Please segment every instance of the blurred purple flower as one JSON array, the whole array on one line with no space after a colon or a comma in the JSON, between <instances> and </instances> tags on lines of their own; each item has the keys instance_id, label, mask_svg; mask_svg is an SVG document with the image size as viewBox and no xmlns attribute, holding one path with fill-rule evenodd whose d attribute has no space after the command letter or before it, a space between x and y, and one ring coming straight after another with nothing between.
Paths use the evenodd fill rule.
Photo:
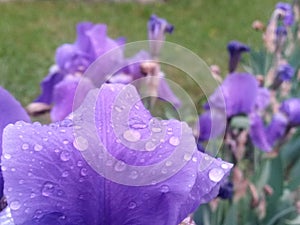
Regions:
<instances>
[{"instance_id":1,"label":"blurred purple flower","mask_svg":"<svg viewBox=\"0 0 300 225\"><path fill-rule=\"evenodd\" d=\"M290 81L294 75L295 71L295 70L291 65L287 64L281 64L283 65L279 65L277 69L277 76L278 76L280 80L285 81Z\"/></svg>"},{"instance_id":2,"label":"blurred purple flower","mask_svg":"<svg viewBox=\"0 0 300 225\"><path fill-rule=\"evenodd\" d=\"M75 42L71 44L64 44L56 50L55 61L56 64L50 70L48 76L41 82L42 94L34 101L36 102L30 104L27 108L30 114L34 114L38 113L39 109L44 110L44 107L31 107L34 105L41 103L48 105L53 104L56 109L60 108L57 104L55 96L59 95L62 97L65 92L67 91L60 88L56 88L57 85L64 81L65 78L70 75L75 77L82 76L91 63L95 61L99 57L111 50L125 43L124 37L114 40L108 37L106 32L108 28L103 24L94 24L90 22L82 22L77 24L77 38ZM51 112L53 121L63 120L71 111L61 108L57 111L65 111L65 113L56 114L55 112ZM106 65L118 64L122 62L123 58L123 51L118 54L115 54L113 59L106 60ZM74 97L68 93L68 105L71 105ZM61 93L54 93L59 91L60 89ZM98 76L102 75L100 72ZM72 88L74 91L74 84Z\"/></svg>"},{"instance_id":3,"label":"blurred purple flower","mask_svg":"<svg viewBox=\"0 0 300 225\"><path fill-rule=\"evenodd\" d=\"M273 115L271 122L267 128L266 130L266 134L268 142L271 146L274 146L276 143L278 141L285 136L287 129L288 125L288 121L286 117L286 116L281 113L276 113L278 114Z\"/></svg>"},{"instance_id":4,"label":"blurred purple flower","mask_svg":"<svg viewBox=\"0 0 300 225\"><path fill-rule=\"evenodd\" d=\"M272 150L272 148L276 143L284 138L288 131L288 128L298 126L300 126L300 99L296 98L292 98L284 101L282 103L278 113L274 114L271 121L269 125L265 125L261 117L257 114L253 113L251 116L250 136L254 144L261 149L268 152Z\"/></svg>"},{"instance_id":5,"label":"blurred purple flower","mask_svg":"<svg viewBox=\"0 0 300 225\"><path fill-rule=\"evenodd\" d=\"M283 12L283 18L282 18L285 25L287 26L291 26L294 22L293 8L291 4L290 3L280 2L278 3L277 3L275 8L278 9L282 10Z\"/></svg>"},{"instance_id":6,"label":"blurred purple flower","mask_svg":"<svg viewBox=\"0 0 300 225\"><path fill-rule=\"evenodd\" d=\"M249 116L250 125L249 134L252 141L255 146L262 150L266 152L268 152L272 151L272 147L268 140L266 129L263 121L261 117L256 113L251 113Z\"/></svg>"},{"instance_id":7,"label":"blurred purple flower","mask_svg":"<svg viewBox=\"0 0 300 225\"><path fill-rule=\"evenodd\" d=\"M18 122L16 121L22 120L26 122L30 122L30 118L29 117L21 105L11 94L1 87L0 88L0 153L2 156L2 140L3 130L8 124ZM0 200L3 196L3 180L2 173L0 170ZM9 154L5 154L1 157L8 158L11 156Z\"/></svg>"},{"instance_id":8,"label":"blurred purple flower","mask_svg":"<svg viewBox=\"0 0 300 225\"><path fill-rule=\"evenodd\" d=\"M148 38L151 42L151 40L155 41L150 43L150 51L152 56L154 57L158 57L160 50L163 44L163 41L165 41L165 33L172 33L174 29L174 27L172 24L168 23L168 21L153 14L150 18L148 22Z\"/></svg>"},{"instance_id":9,"label":"blurred purple flower","mask_svg":"<svg viewBox=\"0 0 300 225\"><path fill-rule=\"evenodd\" d=\"M234 73L226 77L226 78L218 89L209 97L211 105L207 107L213 107L218 108L221 110L226 110L227 117L231 117L235 115L243 114L247 114L251 112L254 108L255 104L257 105L257 99L259 89L257 81L253 75L246 73ZM225 101L226 109L223 109L223 105L220 105L222 96L223 94Z\"/></svg>"},{"instance_id":10,"label":"blurred purple flower","mask_svg":"<svg viewBox=\"0 0 300 225\"><path fill-rule=\"evenodd\" d=\"M300 99L298 98L293 98L286 100L281 104L280 111L286 115L288 120L289 126L300 126Z\"/></svg>"},{"instance_id":11,"label":"blurred purple flower","mask_svg":"<svg viewBox=\"0 0 300 225\"><path fill-rule=\"evenodd\" d=\"M235 71L237 67L241 57L241 54L245 52L249 52L250 50L250 48L246 45L240 42L236 41L232 41L228 43L227 48L227 49L229 53L229 73L231 73Z\"/></svg>"},{"instance_id":12,"label":"blurred purple flower","mask_svg":"<svg viewBox=\"0 0 300 225\"><path fill-rule=\"evenodd\" d=\"M260 111L262 111L266 109L270 103L270 96L271 98L270 92L267 88L261 87L258 88L258 90L255 105L255 110Z\"/></svg>"},{"instance_id":13,"label":"blurred purple flower","mask_svg":"<svg viewBox=\"0 0 300 225\"><path fill-rule=\"evenodd\" d=\"M21 122L9 126L4 130L3 141L3 154L11 156L3 158L5 185L5 193L11 210L12 216L16 224L31 225L63 225L72 224L91 225L160 224L171 225L178 224L190 213L196 210L199 204L207 202L218 195L220 185L227 176L232 165L204 154L196 150L196 144L191 130L186 124L176 120L160 121L152 117L148 111L144 108L134 87L117 84L104 84L100 90L91 91L79 109L73 113L73 120L66 120L46 126L38 124L29 124ZM150 138L155 136L159 137L157 143Z\"/></svg>"},{"instance_id":14,"label":"blurred purple flower","mask_svg":"<svg viewBox=\"0 0 300 225\"><path fill-rule=\"evenodd\" d=\"M225 130L227 125L222 123L227 119L223 117L225 116L220 112L214 111L206 111L200 115L199 120L199 125L200 131L198 140L201 142L203 141L207 141L211 138L215 138L222 134Z\"/></svg>"}]
</instances>

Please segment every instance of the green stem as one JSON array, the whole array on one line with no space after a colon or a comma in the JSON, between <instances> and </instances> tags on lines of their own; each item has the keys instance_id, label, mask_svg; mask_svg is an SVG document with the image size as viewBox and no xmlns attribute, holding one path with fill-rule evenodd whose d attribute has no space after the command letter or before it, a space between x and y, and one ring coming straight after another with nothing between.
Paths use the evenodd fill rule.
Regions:
<instances>
[{"instance_id":1,"label":"green stem","mask_svg":"<svg viewBox=\"0 0 300 225\"><path fill-rule=\"evenodd\" d=\"M283 210L279 213L274 216L267 225L273 225L277 220L286 215L296 210L294 206L288 208L284 210Z\"/></svg>"}]
</instances>

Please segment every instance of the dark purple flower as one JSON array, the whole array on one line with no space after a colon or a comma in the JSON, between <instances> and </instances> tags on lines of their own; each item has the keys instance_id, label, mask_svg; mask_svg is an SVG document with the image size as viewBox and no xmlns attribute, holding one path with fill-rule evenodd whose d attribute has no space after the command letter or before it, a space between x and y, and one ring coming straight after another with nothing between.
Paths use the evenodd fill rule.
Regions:
<instances>
[{"instance_id":1,"label":"dark purple flower","mask_svg":"<svg viewBox=\"0 0 300 225\"><path fill-rule=\"evenodd\" d=\"M259 88L258 83L254 76L250 74L244 73L234 73L226 77L226 78L218 89L209 97L211 105L208 106L218 108L221 110L226 110L227 117L229 117L240 114L248 114L253 110L257 100L256 100L258 93ZM222 100L223 96L225 100L226 109L223 108Z\"/></svg>"},{"instance_id":2,"label":"dark purple flower","mask_svg":"<svg viewBox=\"0 0 300 225\"><path fill-rule=\"evenodd\" d=\"M5 158L9 158L10 156L6 154L2 154L2 138L3 130L8 124L18 122L16 121L22 120L28 122L30 122L30 118L22 107L20 103L4 89L0 86L0 154ZM2 173L0 170L0 200L3 196L3 180Z\"/></svg>"},{"instance_id":3,"label":"dark purple flower","mask_svg":"<svg viewBox=\"0 0 300 225\"><path fill-rule=\"evenodd\" d=\"M15 224L38 225L67 225L71 224L92 225L117 225L160 224L171 225L178 224L190 213L196 210L199 204L209 201L218 195L220 185L227 176L232 165L204 154L196 150L196 144L190 128L184 123L176 120L162 121L152 117L142 104L134 87L115 84L104 84L100 90L96 89L90 92L80 108L72 114L73 119L45 126L20 122L9 126L5 129L3 139L3 151L8 157L3 158L5 185L5 191Z\"/></svg>"},{"instance_id":4,"label":"dark purple flower","mask_svg":"<svg viewBox=\"0 0 300 225\"><path fill-rule=\"evenodd\" d=\"M277 69L277 76L278 76L280 80L285 81L290 81L294 75L295 71L295 70L291 65L287 64L281 64L283 65L279 65Z\"/></svg>"},{"instance_id":5,"label":"dark purple flower","mask_svg":"<svg viewBox=\"0 0 300 225\"><path fill-rule=\"evenodd\" d=\"M165 33L172 33L174 29L174 27L172 24L168 23L168 21L153 14L150 18L148 22L148 36L149 40L158 40L163 41L165 38Z\"/></svg>"},{"instance_id":6,"label":"dark purple flower","mask_svg":"<svg viewBox=\"0 0 300 225\"><path fill-rule=\"evenodd\" d=\"M222 184L219 191L218 197L222 198L223 199L231 199L233 197L234 191L234 187L232 182L227 182L223 184Z\"/></svg>"},{"instance_id":7,"label":"dark purple flower","mask_svg":"<svg viewBox=\"0 0 300 225\"><path fill-rule=\"evenodd\" d=\"M280 111L286 115L290 126L300 126L300 99L298 98L292 98L287 100L286 100L281 104Z\"/></svg>"},{"instance_id":8,"label":"dark purple flower","mask_svg":"<svg viewBox=\"0 0 300 225\"><path fill-rule=\"evenodd\" d=\"M250 50L250 48L246 45L240 42L236 41L232 41L228 43L227 48L227 49L229 53L229 73L230 73L234 72L237 67L240 60L241 54L245 52L249 52Z\"/></svg>"},{"instance_id":9,"label":"dark purple flower","mask_svg":"<svg viewBox=\"0 0 300 225\"><path fill-rule=\"evenodd\" d=\"M276 4L276 9L279 9L283 11L283 16L282 14L284 24L287 26L291 26L294 22L294 18L292 5L290 3L280 2Z\"/></svg>"},{"instance_id":10,"label":"dark purple flower","mask_svg":"<svg viewBox=\"0 0 300 225\"><path fill-rule=\"evenodd\" d=\"M165 34L168 33L172 33L174 29L174 27L172 24L168 23L168 21L162 18L160 18L153 14L150 18L148 22L148 39L153 42L150 43L150 51L152 56L154 57L158 57L160 50L163 44L163 41L165 41Z\"/></svg>"}]
</instances>

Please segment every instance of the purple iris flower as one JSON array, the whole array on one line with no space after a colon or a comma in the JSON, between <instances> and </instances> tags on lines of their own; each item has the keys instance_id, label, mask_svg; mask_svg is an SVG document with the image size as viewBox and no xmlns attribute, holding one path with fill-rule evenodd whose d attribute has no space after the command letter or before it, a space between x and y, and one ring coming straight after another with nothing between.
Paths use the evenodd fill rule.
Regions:
<instances>
[{"instance_id":1,"label":"purple iris flower","mask_svg":"<svg viewBox=\"0 0 300 225\"><path fill-rule=\"evenodd\" d=\"M22 120L26 122L30 122L30 118L22 107L21 105L11 94L1 87L0 88L0 139L0 153L2 156L2 138L3 130L8 124L18 122L16 121ZM3 196L3 180L2 173L0 170L0 200ZM11 156L4 154L3 156L4 158L8 158Z\"/></svg>"},{"instance_id":2,"label":"purple iris flower","mask_svg":"<svg viewBox=\"0 0 300 225\"><path fill-rule=\"evenodd\" d=\"M300 99L298 98L292 98L287 100L286 100L281 104L280 111L286 115L290 126L300 126Z\"/></svg>"},{"instance_id":3,"label":"purple iris flower","mask_svg":"<svg viewBox=\"0 0 300 225\"><path fill-rule=\"evenodd\" d=\"M268 140L266 128L264 122L261 117L261 116L256 113L252 113L249 117L250 119L250 127L249 134L254 145L258 147L260 149L266 152L271 152L272 150L272 145L270 144Z\"/></svg>"},{"instance_id":4,"label":"purple iris flower","mask_svg":"<svg viewBox=\"0 0 300 225\"><path fill-rule=\"evenodd\" d=\"M28 106L28 109L33 108L35 109L29 113L34 114L38 113L39 108L33 107L29 107L32 105L42 103L49 105L53 104L56 108L55 112L50 113L53 121L62 120L71 112L63 108L58 109L57 102L54 100L56 95L62 96L67 92L61 88L57 88L56 86L65 80L66 77L70 75L76 77L83 75L91 63L95 61L98 57L119 46L124 44L125 42L123 38L121 38L114 40L107 36L107 27L103 24L95 24L88 22L82 22L77 25L77 38L75 42L71 44L64 44L56 50L55 61L55 66L50 69L48 76L41 82L42 93L35 101L35 102ZM123 59L123 53L120 47L120 53L115 55L115 57L106 61L107 66L121 63ZM72 96L69 96L70 101L72 102ZM98 76L104 75L99 72ZM62 93L56 93L60 91Z\"/></svg>"},{"instance_id":5,"label":"purple iris flower","mask_svg":"<svg viewBox=\"0 0 300 225\"><path fill-rule=\"evenodd\" d=\"M226 120L221 112L213 111L206 111L200 115L199 120L199 125L200 131L198 140L201 142L203 141L207 141L211 138L215 138L225 132L226 126L227 125L223 124Z\"/></svg>"},{"instance_id":6,"label":"purple iris flower","mask_svg":"<svg viewBox=\"0 0 300 225\"><path fill-rule=\"evenodd\" d=\"M257 98L259 89L257 81L253 75L246 73L234 73L226 77L226 78L218 89L209 97L211 105L207 107L213 107L218 108L221 110L226 110L227 117L231 117L235 115L244 114L249 114L254 108L257 101L256 98ZM222 109L223 105L220 105L223 94L225 101L226 109Z\"/></svg>"},{"instance_id":7,"label":"purple iris flower","mask_svg":"<svg viewBox=\"0 0 300 225\"><path fill-rule=\"evenodd\" d=\"M286 26L291 26L294 22L294 18L292 5L288 3L282 2L280 2L276 4L276 9L278 9L282 10L284 14L283 17L283 21Z\"/></svg>"},{"instance_id":8,"label":"purple iris flower","mask_svg":"<svg viewBox=\"0 0 300 225\"><path fill-rule=\"evenodd\" d=\"M287 64L282 64L284 65L279 65L277 69L277 76L278 76L280 80L285 81L290 81L294 75L295 71L295 70L291 65Z\"/></svg>"},{"instance_id":9,"label":"purple iris flower","mask_svg":"<svg viewBox=\"0 0 300 225\"><path fill-rule=\"evenodd\" d=\"M150 41L152 40L156 42L150 43L150 47L151 55L154 57L158 57L160 50L163 44L163 41L165 41L165 34L168 33L172 33L174 29L174 27L172 24L168 23L168 21L153 14L150 18L148 22L148 38Z\"/></svg>"},{"instance_id":10,"label":"purple iris flower","mask_svg":"<svg viewBox=\"0 0 300 225\"><path fill-rule=\"evenodd\" d=\"M227 51L228 49L230 59L229 60L229 73L231 73L235 71L237 67L240 60L241 54L245 52L249 52L250 50L250 48L246 45L240 42L236 41L230 41L227 46Z\"/></svg>"},{"instance_id":11,"label":"purple iris flower","mask_svg":"<svg viewBox=\"0 0 300 225\"><path fill-rule=\"evenodd\" d=\"M190 213L196 210L199 204L209 201L218 195L220 185L228 175L232 165L221 160L212 157L198 151L191 129L184 123L176 120L162 121L152 117L149 111L144 108L134 87L130 85L126 86L119 84L104 84L100 90L96 89L90 92L82 104L72 115L69 119L46 126L21 122L5 127L3 138L3 154L10 157L3 157L3 171L5 182L5 193L15 224L34 225L80 224L85 225L123 225L127 224L136 225L160 224L171 225L178 224Z\"/></svg>"},{"instance_id":12,"label":"purple iris flower","mask_svg":"<svg viewBox=\"0 0 300 225\"><path fill-rule=\"evenodd\" d=\"M250 136L254 144L261 149L268 152L272 150L272 146L273 146L279 141L284 138L287 132L290 127L300 126L300 99L296 98L292 98L284 101L281 105L279 112L274 115L269 125L267 127L264 123L261 117L257 114L253 113L251 116Z\"/></svg>"}]
</instances>

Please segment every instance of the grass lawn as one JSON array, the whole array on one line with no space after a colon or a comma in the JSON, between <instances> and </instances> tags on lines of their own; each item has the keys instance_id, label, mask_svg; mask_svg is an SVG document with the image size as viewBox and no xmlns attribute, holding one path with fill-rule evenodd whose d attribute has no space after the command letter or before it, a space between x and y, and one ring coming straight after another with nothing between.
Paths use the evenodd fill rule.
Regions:
<instances>
[{"instance_id":1,"label":"grass lawn","mask_svg":"<svg viewBox=\"0 0 300 225\"><path fill-rule=\"evenodd\" d=\"M167 18L167 20L175 25L175 31L173 35L166 37L168 41L175 42L192 50L209 64L219 64L225 73L227 61L226 43L233 39L239 40L252 46L261 46L261 34L252 30L251 25L253 20L259 19L266 23L277 1L273 0L254 0L250 1L234 0L229 1L221 0L170 0L165 3L160 3L145 5L134 3L119 3L105 2L52 0L48 1L13 2L0 3L1 18L0 23L0 69L1 73L0 85L5 87L25 105L32 101L39 93L39 83L47 73L49 66L53 64L55 49L61 44L75 41L75 27L76 23L87 20L108 25L108 32L111 37L125 36L129 42L147 39L146 26L147 20L152 13L156 13L158 16Z\"/></svg>"}]
</instances>

